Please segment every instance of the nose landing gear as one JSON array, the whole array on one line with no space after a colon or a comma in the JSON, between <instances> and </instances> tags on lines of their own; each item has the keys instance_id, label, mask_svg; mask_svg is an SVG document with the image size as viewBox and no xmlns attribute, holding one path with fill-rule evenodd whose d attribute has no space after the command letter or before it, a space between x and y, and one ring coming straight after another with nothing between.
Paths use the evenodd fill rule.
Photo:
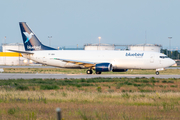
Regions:
<instances>
[{"instance_id":1,"label":"nose landing gear","mask_svg":"<svg viewBox=\"0 0 180 120\"><path fill-rule=\"evenodd\" d=\"M155 75L159 75L159 71L154 72L157 74Z\"/></svg>"},{"instance_id":2,"label":"nose landing gear","mask_svg":"<svg viewBox=\"0 0 180 120\"><path fill-rule=\"evenodd\" d=\"M159 71L165 70L165 68L160 68L156 69L156 73L155 71L156 75L159 75Z\"/></svg>"}]
</instances>

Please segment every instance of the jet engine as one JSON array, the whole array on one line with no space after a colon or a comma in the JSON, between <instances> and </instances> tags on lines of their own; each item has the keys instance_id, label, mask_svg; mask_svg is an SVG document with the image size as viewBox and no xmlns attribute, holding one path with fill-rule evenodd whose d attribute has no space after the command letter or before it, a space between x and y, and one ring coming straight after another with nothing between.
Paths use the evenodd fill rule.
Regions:
<instances>
[{"instance_id":1,"label":"jet engine","mask_svg":"<svg viewBox=\"0 0 180 120\"><path fill-rule=\"evenodd\" d=\"M98 63L100 64L96 64L95 68L96 72L105 72L112 71L112 64L108 63Z\"/></svg>"}]
</instances>

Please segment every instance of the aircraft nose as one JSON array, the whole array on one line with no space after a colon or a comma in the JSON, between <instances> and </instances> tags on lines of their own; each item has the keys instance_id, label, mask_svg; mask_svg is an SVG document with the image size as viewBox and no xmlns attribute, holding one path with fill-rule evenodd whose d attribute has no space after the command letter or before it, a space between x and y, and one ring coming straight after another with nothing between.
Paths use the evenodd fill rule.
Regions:
<instances>
[{"instance_id":1,"label":"aircraft nose","mask_svg":"<svg viewBox=\"0 0 180 120\"><path fill-rule=\"evenodd\" d=\"M172 58L170 62L169 61L171 67L173 65L176 63Z\"/></svg>"}]
</instances>

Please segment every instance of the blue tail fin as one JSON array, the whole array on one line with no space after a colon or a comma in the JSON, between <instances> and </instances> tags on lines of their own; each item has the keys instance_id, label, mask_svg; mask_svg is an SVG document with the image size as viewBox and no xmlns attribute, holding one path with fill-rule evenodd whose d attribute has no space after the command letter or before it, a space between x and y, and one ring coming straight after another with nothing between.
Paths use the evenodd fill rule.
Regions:
<instances>
[{"instance_id":1,"label":"blue tail fin","mask_svg":"<svg viewBox=\"0 0 180 120\"><path fill-rule=\"evenodd\" d=\"M42 44L33 32L28 26L25 22L19 22L21 32L23 40L24 46L26 51L30 51L45 50L57 50L57 49L46 46Z\"/></svg>"}]
</instances>

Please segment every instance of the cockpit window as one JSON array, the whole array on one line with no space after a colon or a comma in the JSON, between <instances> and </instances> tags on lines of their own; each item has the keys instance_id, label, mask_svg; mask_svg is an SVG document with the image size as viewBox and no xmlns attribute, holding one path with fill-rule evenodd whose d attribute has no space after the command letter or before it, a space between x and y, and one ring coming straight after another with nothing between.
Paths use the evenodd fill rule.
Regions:
<instances>
[{"instance_id":1,"label":"cockpit window","mask_svg":"<svg viewBox=\"0 0 180 120\"><path fill-rule=\"evenodd\" d=\"M160 58L165 59L163 58L168 58L168 56L160 56Z\"/></svg>"}]
</instances>

